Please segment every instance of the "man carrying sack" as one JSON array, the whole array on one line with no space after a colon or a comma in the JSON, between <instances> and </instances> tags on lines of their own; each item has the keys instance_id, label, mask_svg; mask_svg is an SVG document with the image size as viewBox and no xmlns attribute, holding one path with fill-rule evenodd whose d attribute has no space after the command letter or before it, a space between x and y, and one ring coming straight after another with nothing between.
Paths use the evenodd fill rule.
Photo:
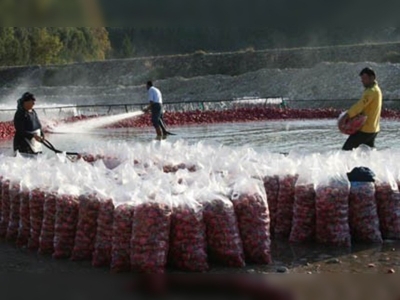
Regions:
<instances>
[{"instance_id":1,"label":"man carrying sack","mask_svg":"<svg viewBox=\"0 0 400 300\"><path fill-rule=\"evenodd\" d=\"M370 68L364 68L360 73L362 83L365 88L362 98L349 109L344 117L345 120L355 117L361 114L365 115L367 118L364 124L359 131L349 136L342 149L347 151L352 150L358 147L362 144L364 144L372 148L375 148L375 139L380 130L380 120L382 104L382 93L378 85L375 72Z\"/></svg>"}]
</instances>

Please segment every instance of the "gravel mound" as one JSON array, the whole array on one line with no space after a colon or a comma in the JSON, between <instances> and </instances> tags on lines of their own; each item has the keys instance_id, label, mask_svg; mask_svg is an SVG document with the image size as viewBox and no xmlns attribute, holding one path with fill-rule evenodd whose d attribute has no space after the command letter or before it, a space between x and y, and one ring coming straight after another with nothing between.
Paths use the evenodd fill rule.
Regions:
<instances>
[{"instance_id":1,"label":"gravel mound","mask_svg":"<svg viewBox=\"0 0 400 300\"><path fill-rule=\"evenodd\" d=\"M358 99L361 95L363 88L358 75L362 68L369 66L375 69L385 100L400 99L400 64L382 63L343 63L320 63L311 68L289 69L272 69L266 68L234 76L230 75L211 75L192 77L177 76L155 81L156 85L162 90L165 102L181 101L227 100L245 97L284 97L290 100L320 100L329 99L333 100ZM79 105L94 104L125 104L147 102L145 84L126 84L98 86L89 86L85 85L77 86L54 87L37 84L33 85L21 83L17 86L0 88L0 106L9 105L13 107L18 96L27 90L33 92L42 103L75 104ZM131 77L136 72L132 72ZM125 81L122 77L121 81Z\"/></svg>"}]
</instances>

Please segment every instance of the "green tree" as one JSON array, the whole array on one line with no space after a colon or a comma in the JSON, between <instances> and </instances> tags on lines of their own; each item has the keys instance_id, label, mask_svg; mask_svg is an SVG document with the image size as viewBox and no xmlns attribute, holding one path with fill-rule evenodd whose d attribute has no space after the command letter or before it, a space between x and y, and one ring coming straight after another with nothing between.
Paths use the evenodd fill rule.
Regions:
<instances>
[{"instance_id":1,"label":"green tree","mask_svg":"<svg viewBox=\"0 0 400 300\"><path fill-rule=\"evenodd\" d=\"M18 44L17 48L15 48L16 55L15 59L14 64L19 65L27 65L30 63L31 57L31 45L29 31L26 27L15 27L15 38L18 42Z\"/></svg>"},{"instance_id":2,"label":"green tree","mask_svg":"<svg viewBox=\"0 0 400 300\"><path fill-rule=\"evenodd\" d=\"M94 51L95 57L95 59L99 60L103 60L107 58L107 57L111 51L112 50L111 45L109 38L109 34L105 27L92 27L91 30L94 38L94 42L96 51Z\"/></svg>"},{"instance_id":3,"label":"green tree","mask_svg":"<svg viewBox=\"0 0 400 300\"><path fill-rule=\"evenodd\" d=\"M125 37L122 43L121 56L121 57L126 58L128 58L134 56L134 48L131 40L129 36L125 35Z\"/></svg>"},{"instance_id":4,"label":"green tree","mask_svg":"<svg viewBox=\"0 0 400 300\"><path fill-rule=\"evenodd\" d=\"M13 60L15 56L13 49L16 45L15 42L14 32L14 28L12 27L0 27L0 64L3 65L11 65L13 64Z\"/></svg>"},{"instance_id":5,"label":"green tree","mask_svg":"<svg viewBox=\"0 0 400 300\"><path fill-rule=\"evenodd\" d=\"M47 64L80 62L106 59L111 51L111 47L108 32L105 27L0 27L0 65L21 65L38 64L43 65Z\"/></svg>"},{"instance_id":6,"label":"green tree","mask_svg":"<svg viewBox=\"0 0 400 300\"><path fill-rule=\"evenodd\" d=\"M59 37L50 35L45 27L33 27L31 35L31 63L36 64L45 65L47 64L58 63L58 56L63 47L63 45L60 40Z\"/></svg>"}]
</instances>

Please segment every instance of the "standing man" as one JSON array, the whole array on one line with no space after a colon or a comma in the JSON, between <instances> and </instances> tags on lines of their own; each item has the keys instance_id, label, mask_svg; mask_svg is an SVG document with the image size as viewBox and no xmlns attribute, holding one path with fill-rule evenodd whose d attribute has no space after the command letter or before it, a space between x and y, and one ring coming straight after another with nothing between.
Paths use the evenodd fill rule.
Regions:
<instances>
[{"instance_id":1,"label":"standing man","mask_svg":"<svg viewBox=\"0 0 400 300\"><path fill-rule=\"evenodd\" d=\"M162 95L159 89L153 86L152 81L148 81L146 85L148 93L149 106L142 111L146 112L151 111L151 120L154 127L157 135L156 140L166 139L167 134L168 134L165 128L163 121L163 116Z\"/></svg>"},{"instance_id":2,"label":"standing man","mask_svg":"<svg viewBox=\"0 0 400 300\"><path fill-rule=\"evenodd\" d=\"M26 92L22 96L18 101L17 110L14 117L14 122L15 132L13 144L14 152L18 152L22 154L36 155L42 152L41 142L44 138L42 127L36 112L33 108L35 102L35 98L33 94Z\"/></svg>"},{"instance_id":3,"label":"standing man","mask_svg":"<svg viewBox=\"0 0 400 300\"><path fill-rule=\"evenodd\" d=\"M370 68L364 68L360 73L362 83L365 88L362 98L349 109L345 118L352 118L360 114L367 116L367 119L364 125L359 131L354 134L349 136L343 147L343 150L351 150L358 147L362 144L364 144L372 148L375 147L375 139L380 130L380 120L382 104L382 93L378 85L375 72Z\"/></svg>"}]
</instances>

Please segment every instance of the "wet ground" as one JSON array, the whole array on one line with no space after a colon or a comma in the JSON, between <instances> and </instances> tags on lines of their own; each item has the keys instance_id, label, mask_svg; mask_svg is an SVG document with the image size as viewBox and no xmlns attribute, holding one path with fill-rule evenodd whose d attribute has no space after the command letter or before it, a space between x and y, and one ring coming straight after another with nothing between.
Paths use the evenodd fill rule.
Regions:
<instances>
[{"instance_id":1,"label":"wet ground","mask_svg":"<svg viewBox=\"0 0 400 300\"><path fill-rule=\"evenodd\" d=\"M274 241L272 246L273 264L268 266L250 265L241 269L232 269L213 265L209 272L209 276L220 274L240 276L262 275L265 280L272 283L286 291L293 291L301 299L325 299L326 288L321 290L320 285L315 283L328 281L332 289L332 278L337 279L348 274L381 274L385 277L373 277L377 280L385 279L381 283L374 282L374 286L388 293L387 297L369 298L364 296L360 298L334 297L329 299L399 299L400 293L400 288L396 274L400 274L400 242L388 241L381 245L353 245L353 248L339 248L325 247L318 245L291 245L286 242L278 242ZM19 249L5 242L0 242L0 286L5 299L91 299L95 298L100 299L151 299L147 296L139 297L133 287L135 280L132 274L111 274L107 268L98 269L91 267L90 262L74 262L67 260L54 260L49 256L45 256L23 249ZM338 281L336 287L341 289L348 286L349 281ZM349 277L351 290L349 291L354 292L356 284L352 282L360 277ZM365 283L361 283L356 292L362 292L365 287ZM34 286L27 290L19 288L21 281L27 287ZM388 274L397 280L392 283L386 279ZM318 278L310 274L319 274ZM311 293L313 297L305 296ZM285 276L275 277L280 274ZM169 271L174 275L175 271Z\"/></svg>"}]
</instances>

